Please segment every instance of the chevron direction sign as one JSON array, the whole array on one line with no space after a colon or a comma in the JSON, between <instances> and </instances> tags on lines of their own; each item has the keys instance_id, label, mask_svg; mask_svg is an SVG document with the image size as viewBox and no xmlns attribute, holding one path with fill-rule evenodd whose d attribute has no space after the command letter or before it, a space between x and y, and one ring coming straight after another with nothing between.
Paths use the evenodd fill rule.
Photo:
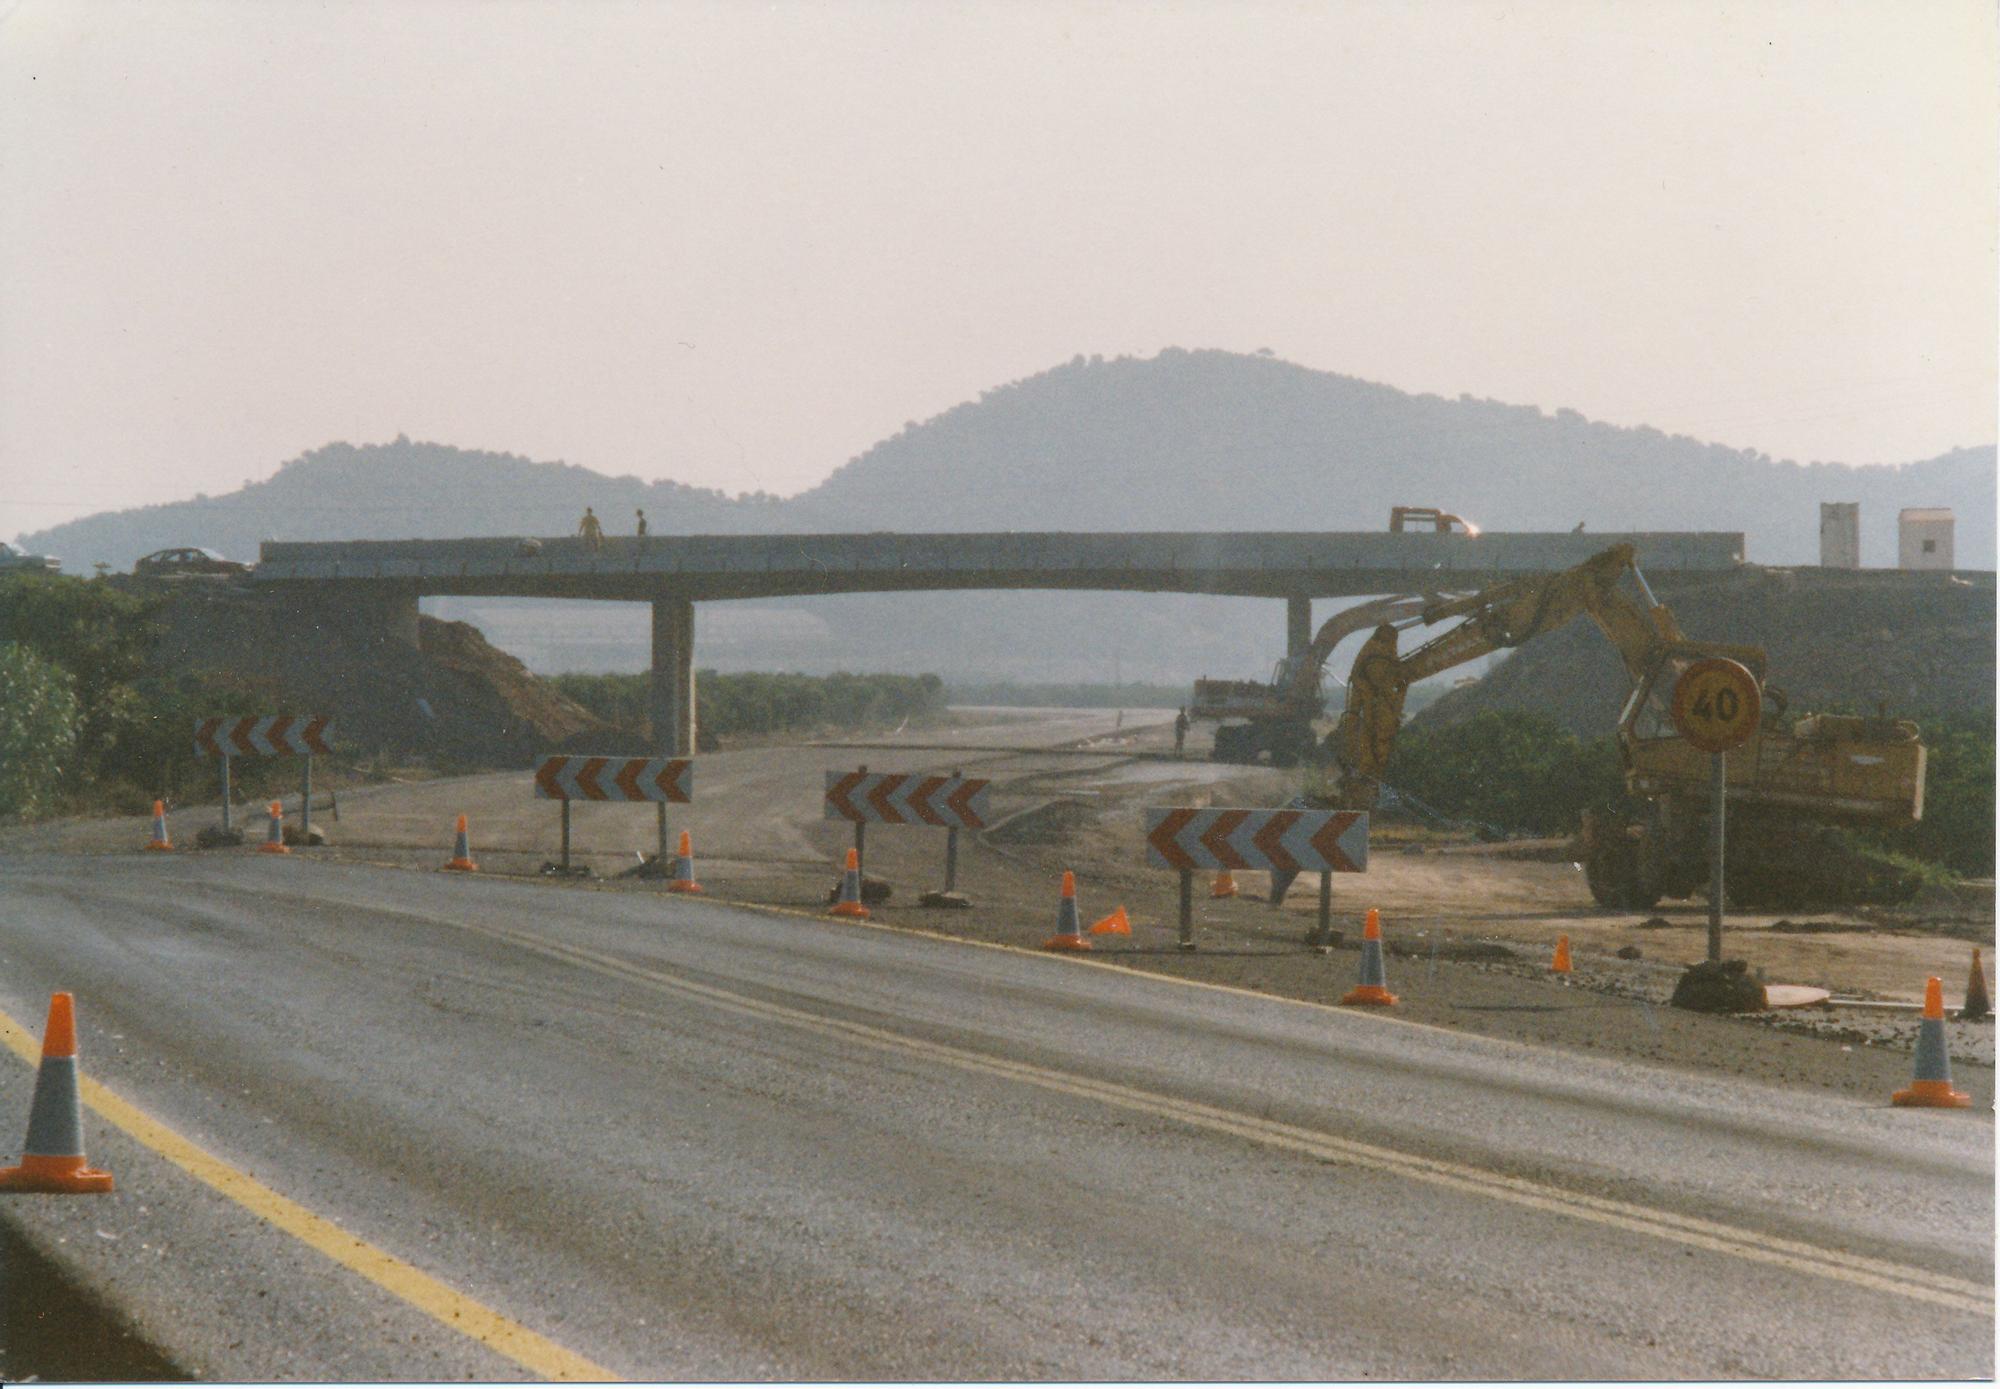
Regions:
<instances>
[{"instance_id":1,"label":"chevron direction sign","mask_svg":"<svg viewBox=\"0 0 2000 1389\"><path fill-rule=\"evenodd\" d=\"M633 758L550 755L538 762L534 773L535 797L564 800L691 803L692 760L687 759Z\"/></svg>"},{"instance_id":2,"label":"chevron direction sign","mask_svg":"<svg viewBox=\"0 0 2000 1389\"><path fill-rule=\"evenodd\" d=\"M864 823L937 826L978 830L990 823L987 796L990 781L955 776L831 771L825 773L825 818Z\"/></svg>"},{"instance_id":3,"label":"chevron direction sign","mask_svg":"<svg viewBox=\"0 0 2000 1389\"><path fill-rule=\"evenodd\" d=\"M1368 818L1365 812L1337 810L1147 808L1144 813L1149 864L1182 870L1263 869L1287 872L1366 872Z\"/></svg>"},{"instance_id":4,"label":"chevron direction sign","mask_svg":"<svg viewBox=\"0 0 2000 1389\"><path fill-rule=\"evenodd\" d=\"M300 716L281 715L238 718L205 718L195 722L194 741L196 756L305 756L330 754L333 729L331 718L322 715Z\"/></svg>"}]
</instances>

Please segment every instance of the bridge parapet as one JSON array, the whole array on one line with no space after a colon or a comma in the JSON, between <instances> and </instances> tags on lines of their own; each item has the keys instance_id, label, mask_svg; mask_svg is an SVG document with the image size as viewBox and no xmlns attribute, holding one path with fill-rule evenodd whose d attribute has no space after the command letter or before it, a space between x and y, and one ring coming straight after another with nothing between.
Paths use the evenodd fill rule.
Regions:
<instances>
[{"instance_id":1,"label":"bridge parapet","mask_svg":"<svg viewBox=\"0 0 2000 1389\"><path fill-rule=\"evenodd\" d=\"M262 583L398 583L423 593L643 599L668 590L689 600L930 589L1110 589L1265 596L1329 597L1474 585L1517 574L1566 568L1621 540L1635 544L1642 567L1653 573L1730 569L1744 562L1744 536L1735 532L1403 534L1380 532L990 532L947 534L874 532L849 534L607 537L599 548L574 538L526 540L514 538L329 542L265 542L255 578Z\"/></svg>"}]
</instances>

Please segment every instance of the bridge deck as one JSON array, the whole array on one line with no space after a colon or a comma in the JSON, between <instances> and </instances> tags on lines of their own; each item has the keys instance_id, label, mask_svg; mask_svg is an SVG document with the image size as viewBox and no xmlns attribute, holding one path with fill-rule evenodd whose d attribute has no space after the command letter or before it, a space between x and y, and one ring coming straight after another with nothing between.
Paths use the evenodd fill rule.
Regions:
<instances>
[{"instance_id":1,"label":"bridge deck","mask_svg":"<svg viewBox=\"0 0 2000 1389\"><path fill-rule=\"evenodd\" d=\"M1513 575L1566 568L1619 541L1631 541L1648 573L1728 569L1744 562L1744 535L1735 532L1438 534L1369 532L962 533L925 534L875 533L809 535L607 537L598 550L575 538L311 542L265 542L255 578L264 583L384 585L430 594L643 600L669 595L691 601L854 592L971 589L1078 589L1321 597L1475 586Z\"/></svg>"}]
</instances>

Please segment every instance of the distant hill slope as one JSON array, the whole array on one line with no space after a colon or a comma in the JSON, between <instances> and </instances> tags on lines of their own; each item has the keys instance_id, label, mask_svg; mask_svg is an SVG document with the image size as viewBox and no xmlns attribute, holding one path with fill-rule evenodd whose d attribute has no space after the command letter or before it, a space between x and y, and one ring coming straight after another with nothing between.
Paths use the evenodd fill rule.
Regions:
<instances>
[{"instance_id":1,"label":"distant hill slope","mask_svg":"<svg viewBox=\"0 0 2000 1389\"><path fill-rule=\"evenodd\" d=\"M1802 466L1655 431L1593 423L1575 412L1409 393L1256 355L1170 349L1153 358L1081 359L994 390L877 444L798 497L743 496L399 438L384 445L331 444L288 462L270 479L222 496L89 517L22 538L27 548L58 555L72 573L100 560L122 569L150 549L195 543L251 560L261 540L567 534L590 504L613 533L627 533L641 505L658 533L759 533L865 529L1381 529L1393 504L1441 505L1493 529L1716 529L1745 531L1752 560L1783 565L1816 562L1819 501L1860 501L1866 564L1895 564L1895 511L1906 506L1954 507L1960 567L1995 566L1995 449L1988 445L1894 467ZM1198 673L1249 675L1268 672L1284 628L1268 602L1054 593L800 600L730 608L787 608L817 635L797 641L751 642L731 666L932 670L957 678L1097 679L1113 651L1126 678L1179 680ZM591 658L590 669L643 660L643 636L635 632L623 657Z\"/></svg>"}]
</instances>

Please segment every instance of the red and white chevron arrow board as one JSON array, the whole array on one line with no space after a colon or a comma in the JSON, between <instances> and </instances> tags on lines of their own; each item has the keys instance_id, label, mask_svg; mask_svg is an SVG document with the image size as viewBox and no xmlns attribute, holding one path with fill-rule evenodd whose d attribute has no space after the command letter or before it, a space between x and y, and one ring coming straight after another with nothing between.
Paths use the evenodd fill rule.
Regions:
<instances>
[{"instance_id":1,"label":"red and white chevron arrow board","mask_svg":"<svg viewBox=\"0 0 2000 1389\"><path fill-rule=\"evenodd\" d=\"M1182 870L1259 869L1299 872L1366 872L1368 819L1365 812L1333 810L1148 808L1144 812L1148 864Z\"/></svg>"},{"instance_id":2,"label":"red and white chevron arrow board","mask_svg":"<svg viewBox=\"0 0 2000 1389\"><path fill-rule=\"evenodd\" d=\"M825 818L862 822L982 829L990 822L987 798L989 780L935 775L828 771L825 775Z\"/></svg>"},{"instance_id":3,"label":"red and white chevron arrow board","mask_svg":"<svg viewBox=\"0 0 2000 1389\"><path fill-rule=\"evenodd\" d=\"M691 803L692 759L658 759L553 755L542 758L534 770L535 797L564 800Z\"/></svg>"},{"instance_id":4,"label":"red and white chevron arrow board","mask_svg":"<svg viewBox=\"0 0 2000 1389\"><path fill-rule=\"evenodd\" d=\"M332 719L323 715L298 716L278 715L240 718L207 718L195 721L194 744L196 756L282 756L330 754L333 731Z\"/></svg>"}]
</instances>

